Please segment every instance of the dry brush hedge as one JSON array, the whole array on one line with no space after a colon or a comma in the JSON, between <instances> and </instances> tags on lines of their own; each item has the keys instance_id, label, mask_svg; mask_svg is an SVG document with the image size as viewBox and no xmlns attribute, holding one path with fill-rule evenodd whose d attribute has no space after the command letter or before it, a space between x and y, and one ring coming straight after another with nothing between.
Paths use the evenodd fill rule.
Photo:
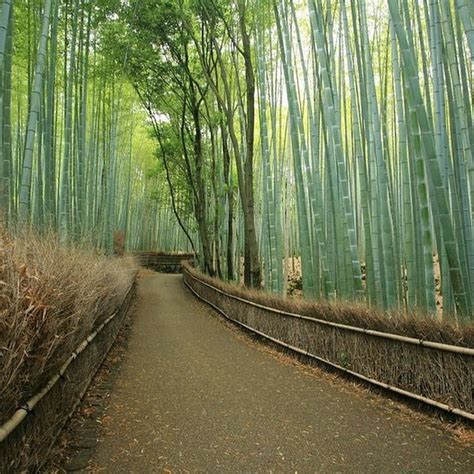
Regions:
<instances>
[{"instance_id":1,"label":"dry brush hedge","mask_svg":"<svg viewBox=\"0 0 474 474\"><path fill-rule=\"evenodd\" d=\"M21 238L2 232L0 236L0 426L15 414L30 412L26 402L46 388L52 379L56 380L46 395L39 400L34 408L0 444L0 472L13 472L34 471L41 465L60 430L80 399L113 342L132 298L137 266L132 258L106 258L87 248L59 246L56 238L31 234ZM59 369L66 371L57 379Z\"/></svg>"},{"instance_id":2,"label":"dry brush hedge","mask_svg":"<svg viewBox=\"0 0 474 474\"><path fill-rule=\"evenodd\" d=\"M3 231L0 235L0 425L8 419L20 405L42 388L84 338L118 307L135 274L136 266L133 260L109 258L97 254L89 249L70 246L59 246L55 236L40 237L33 234L17 238Z\"/></svg>"},{"instance_id":3,"label":"dry brush hedge","mask_svg":"<svg viewBox=\"0 0 474 474\"><path fill-rule=\"evenodd\" d=\"M0 445L0 472L4 473L29 472L38 472L47 460L51 449L61 431L81 400L89 385L115 340L135 294L135 284L127 293L118 311L77 356L73 358L62 376L57 379L45 396L38 401L33 410L20 423Z\"/></svg>"},{"instance_id":4,"label":"dry brush hedge","mask_svg":"<svg viewBox=\"0 0 474 474\"><path fill-rule=\"evenodd\" d=\"M199 295L213 304L231 318L267 335L363 376L470 413L474 413L473 397L474 383L474 356L449 352L367 334L274 312L251 305L216 291L213 287L230 295L271 308L316 319L428 341L470 348L474 348L474 326L458 327L428 319L403 317L399 314L379 312L359 304L349 303L311 302L299 300L287 300L260 292L246 290L203 275L186 263L183 268L184 281Z\"/></svg>"}]
</instances>

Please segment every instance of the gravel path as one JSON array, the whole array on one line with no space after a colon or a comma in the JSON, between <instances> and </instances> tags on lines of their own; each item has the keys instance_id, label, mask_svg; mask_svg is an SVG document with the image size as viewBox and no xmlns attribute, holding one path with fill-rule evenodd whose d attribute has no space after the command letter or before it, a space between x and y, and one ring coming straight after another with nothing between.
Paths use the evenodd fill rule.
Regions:
<instances>
[{"instance_id":1,"label":"gravel path","mask_svg":"<svg viewBox=\"0 0 474 474\"><path fill-rule=\"evenodd\" d=\"M98 471L116 473L205 472L474 472L474 447L463 443L423 416L417 417L401 414L397 404L353 386L349 383L288 362L227 325L206 306L199 302L184 288L179 275L148 274L140 280L138 307L127 355L110 397L109 409L104 420L104 434L92 461Z\"/></svg>"}]
</instances>

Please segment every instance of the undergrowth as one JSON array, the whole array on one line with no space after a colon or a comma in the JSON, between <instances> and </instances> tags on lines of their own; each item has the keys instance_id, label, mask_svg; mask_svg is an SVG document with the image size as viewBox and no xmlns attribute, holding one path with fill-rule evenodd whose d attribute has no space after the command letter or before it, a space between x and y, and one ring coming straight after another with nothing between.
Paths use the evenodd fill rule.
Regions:
<instances>
[{"instance_id":1,"label":"undergrowth","mask_svg":"<svg viewBox=\"0 0 474 474\"><path fill-rule=\"evenodd\" d=\"M78 246L60 246L55 236L39 236L32 233L21 238L0 230L0 423L6 421L19 406L40 390L61 366L73 351L101 321L117 309L133 279L137 268L135 261L130 258L110 258L100 255L92 249Z\"/></svg>"}]
</instances>

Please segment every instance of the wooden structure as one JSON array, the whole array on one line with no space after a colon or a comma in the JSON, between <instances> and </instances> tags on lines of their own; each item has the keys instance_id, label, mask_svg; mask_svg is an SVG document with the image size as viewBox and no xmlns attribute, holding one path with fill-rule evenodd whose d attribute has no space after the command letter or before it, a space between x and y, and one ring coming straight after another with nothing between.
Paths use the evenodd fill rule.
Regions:
<instances>
[{"instance_id":1,"label":"wooden structure","mask_svg":"<svg viewBox=\"0 0 474 474\"><path fill-rule=\"evenodd\" d=\"M174 254L170 253L154 252L141 252L135 254L141 265L152 270L165 273L180 273L182 269L181 261L194 261L195 255L191 253L178 253Z\"/></svg>"}]
</instances>

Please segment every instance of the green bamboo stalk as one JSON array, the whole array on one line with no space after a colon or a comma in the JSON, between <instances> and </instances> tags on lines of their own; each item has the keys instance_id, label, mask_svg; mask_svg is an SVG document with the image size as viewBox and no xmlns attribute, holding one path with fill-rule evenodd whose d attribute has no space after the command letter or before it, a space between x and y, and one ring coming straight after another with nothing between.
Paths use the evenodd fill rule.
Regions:
<instances>
[{"instance_id":1,"label":"green bamboo stalk","mask_svg":"<svg viewBox=\"0 0 474 474\"><path fill-rule=\"evenodd\" d=\"M27 225L30 211L30 200L31 182L33 161L34 141L39 114L41 99L43 80L43 76L46 60L46 55L48 35L50 24L50 16L52 4L52 0L45 0L43 14L41 32L36 61L34 79L31 91L31 97L28 118L28 123L26 131L25 144L21 177L21 184L19 192L19 222Z\"/></svg>"},{"instance_id":2,"label":"green bamboo stalk","mask_svg":"<svg viewBox=\"0 0 474 474\"><path fill-rule=\"evenodd\" d=\"M349 190L346 165L342 149L340 126L340 120L337 116L335 104L336 100L335 86L331 80L321 17L321 9L314 0L309 0L308 5L312 31L316 48L316 55L318 59L323 88L322 92L324 116L328 126L328 136L331 149L336 165L332 170L331 159L327 162L334 202L341 211L342 227L350 254L352 275L352 287L348 296L353 292L358 298L363 296L360 261L357 252L357 245L354 212L352 206L352 201ZM340 195L336 198L337 187Z\"/></svg>"},{"instance_id":3,"label":"green bamboo stalk","mask_svg":"<svg viewBox=\"0 0 474 474\"><path fill-rule=\"evenodd\" d=\"M10 184L12 173L12 143L11 120L12 82L12 61L13 39L13 11L12 2L7 1L2 4L2 17L0 21L0 220L8 224L10 219L11 209L10 201L11 199L11 188ZM7 26L5 30L4 23L7 17L8 19Z\"/></svg>"},{"instance_id":4,"label":"green bamboo stalk","mask_svg":"<svg viewBox=\"0 0 474 474\"><path fill-rule=\"evenodd\" d=\"M300 142L301 136L301 132L300 127L301 119L298 102L296 96L296 87L292 70L291 69L292 60L288 34L285 22L281 20L281 3L278 7L275 1L273 7L276 20L279 43L285 77L286 87L289 105L290 128L293 156L294 172L296 180L296 185L298 217L299 235L301 250L303 285L303 290L306 295L310 297L314 295L316 291L313 270L313 258L310 237L307 208L302 169L303 167L301 154L306 156L306 149L305 144Z\"/></svg>"},{"instance_id":5,"label":"green bamboo stalk","mask_svg":"<svg viewBox=\"0 0 474 474\"><path fill-rule=\"evenodd\" d=\"M406 79L406 93L414 109L414 115L420 129L424 155L427 157L423 160L418 160L417 167L418 190L420 202L422 209L422 223L424 227L424 246L431 246L431 234L429 228L429 219L428 200L424 167L425 163L433 186L435 199L438 209L442 235L445 246L456 306L461 318L469 320L471 312L471 305L466 290L466 283L463 279L460 257L447 202L435 147L433 141L433 135L423 101L416 67L413 56L413 52L408 43L398 7L394 0L389 0L389 9L397 37L403 64L403 72Z\"/></svg>"},{"instance_id":6,"label":"green bamboo stalk","mask_svg":"<svg viewBox=\"0 0 474 474\"><path fill-rule=\"evenodd\" d=\"M456 6L458 15L462 22L469 47L471 55L471 63L474 63L474 7L472 3L467 0L456 0Z\"/></svg>"}]
</instances>

